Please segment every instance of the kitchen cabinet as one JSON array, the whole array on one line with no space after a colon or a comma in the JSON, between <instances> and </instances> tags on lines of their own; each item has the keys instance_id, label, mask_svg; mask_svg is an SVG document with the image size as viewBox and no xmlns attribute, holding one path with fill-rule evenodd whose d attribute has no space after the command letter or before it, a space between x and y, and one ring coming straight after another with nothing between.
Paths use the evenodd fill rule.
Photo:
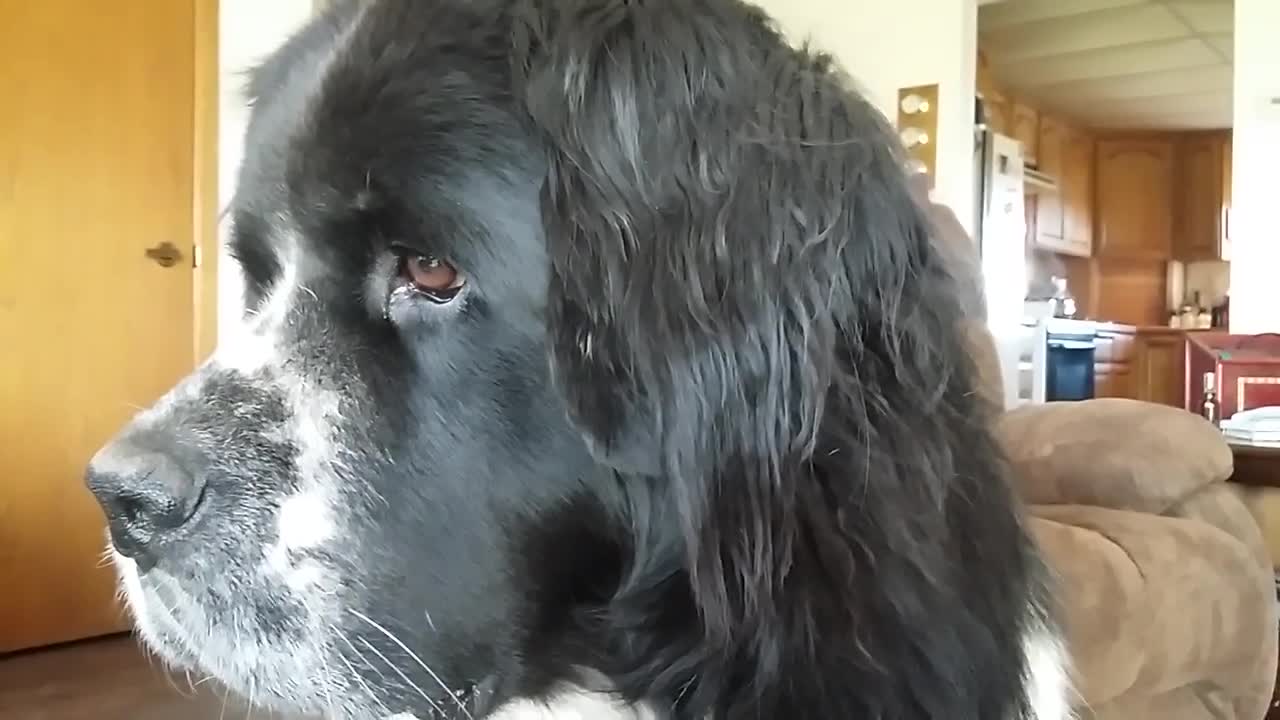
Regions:
<instances>
[{"instance_id":1,"label":"kitchen cabinet","mask_svg":"<svg viewBox=\"0 0 1280 720\"><path fill-rule=\"evenodd\" d=\"M1038 247L1065 255L1080 257L1091 257L1093 248L1093 154L1094 137L1089 133L1046 115L1041 118L1040 146L1041 150L1041 170L1057 178L1059 188L1056 194L1041 194L1036 197L1035 242Z\"/></svg>"},{"instance_id":2,"label":"kitchen cabinet","mask_svg":"<svg viewBox=\"0 0 1280 720\"><path fill-rule=\"evenodd\" d=\"M1158 327L1139 327L1106 323L1099 326L1095 359L1095 396L1100 397L1126 398L1167 405L1180 408L1184 407L1185 377L1184 369L1186 333L1180 330Z\"/></svg>"},{"instance_id":3,"label":"kitchen cabinet","mask_svg":"<svg viewBox=\"0 0 1280 720\"><path fill-rule=\"evenodd\" d=\"M1132 356L1135 337L1132 331L1100 328L1096 339L1095 362L1095 396L1101 398L1130 398L1134 396L1132 388Z\"/></svg>"},{"instance_id":4,"label":"kitchen cabinet","mask_svg":"<svg viewBox=\"0 0 1280 720\"><path fill-rule=\"evenodd\" d=\"M1009 134L1021 143L1025 163L1039 168L1040 118L1035 108L1020 102L1015 101L1012 105L1009 119L1010 123Z\"/></svg>"},{"instance_id":5,"label":"kitchen cabinet","mask_svg":"<svg viewBox=\"0 0 1280 720\"><path fill-rule=\"evenodd\" d=\"M1082 257L1090 257L1093 251L1094 163L1094 135L1082 130L1074 129L1069 134L1064 150L1064 170L1063 174L1066 245L1065 252Z\"/></svg>"},{"instance_id":6,"label":"kitchen cabinet","mask_svg":"<svg viewBox=\"0 0 1280 720\"><path fill-rule=\"evenodd\" d=\"M1184 135L1177 144L1177 201L1175 207L1173 256L1185 262L1222 259L1227 230L1229 212L1230 152L1226 135L1221 132L1197 132Z\"/></svg>"},{"instance_id":7,"label":"kitchen cabinet","mask_svg":"<svg viewBox=\"0 0 1280 720\"><path fill-rule=\"evenodd\" d=\"M1222 173L1221 177L1222 197L1222 220L1221 233L1222 237L1219 247L1219 260L1230 260L1230 239L1232 200L1232 157L1233 147L1231 130L1223 130L1220 135L1221 150L1220 154Z\"/></svg>"},{"instance_id":8,"label":"kitchen cabinet","mask_svg":"<svg viewBox=\"0 0 1280 720\"><path fill-rule=\"evenodd\" d=\"M1007 98L994 92L983 95L983 106L985 110L988 128L993 132L1004 135L1010 135L1012 126L1011 109L1011 104Z\"/></svg>"},{"instance_id":9,"label":"kitchen cabinet","mask_svg":"<svg viewBox=\"0 0 1280 720\"><path fill-rule=\"evenodd\" d=\"M1089 306L1094 317L1128 325L1146 326L1167 325L1167 271L1164 261L1140 260L1113 257L1091 263Z\"/></svg>"},{"instance_id":10,"label":"kitchen cabinet","mask_svg":"<svg viewBox=\"0 0 1280 720\"><path fill-rule=\"evenodd\" d=\"M1185 377L1183 369L1185 361L1185 334L1181 332L1153 330L1139 333L1139 348L1136 358L1134 373L1137 399L1180 408L1184 407Z\"/></svg>"},{"instance_id":11,"label":"kitchen cabinet","mask_svg":"<svg viewBox=\"0 0 1280 720\"><path fill-rule=\"evenodd\" d=\"M1058 180L1059 192L1041 192L1036 197L1035 239L1037 245L1050 249L1059 249L1067 245L1063 190L1064 145L1067 139L1067 127L1051 115L1045 115L1040 118L1038 137L1038 149L1037 170Z\"/></svg>"},{"instance_id":12,"label":"kitchen cabinet","mask_svg":"<svg viewBox=\"0 0 1280 720\"><path fill-rule=\"evenodd\" d=\"M1166 260L1172 257L1175 152L1173 138L1158 137L1106 138L1098 140L1096 148L1096 194L1095 255L1105 258L1119 258L1133 260Z\"/></svg>"}]
</instances>

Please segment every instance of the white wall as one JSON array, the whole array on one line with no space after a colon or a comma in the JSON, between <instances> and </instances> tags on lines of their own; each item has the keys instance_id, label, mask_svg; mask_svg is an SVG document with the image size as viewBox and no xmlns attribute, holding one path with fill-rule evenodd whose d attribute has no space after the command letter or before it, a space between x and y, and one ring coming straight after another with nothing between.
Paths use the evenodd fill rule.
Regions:
<instances>
[{"instance_id":1,"label":"white wall","mask_svg":"<svg viewBox=\"0 0 1280 720\"><path fill-rule=\"evenodd\" d=\"M1280 167L1280 46L1275 39L1280 27L1280 0L1235 0L1234 105L1232 205L1231 230L1231 332L1245 334L1280 331L1280 285L1275 278L1280 266L1280 225L1276 222L1274 209L1280 190L1275 168Z\"/></svg>"},{"instance_id":2,"label":"white wall","mask_svg":"<svg viewBox=\"0 0 1280 720\"><path fill-rule=\"evenodd\" d=\"M242 155L242 141L248 116L243 93L245 85L244 71L255 64L305 22L312 12L313 0L221 0L219 23L219 81L220 85L219 136L219 210L226 208L234 194L238 168ZM225 240L228 224L225 216L219 226L218 319L218 337L227 337L229 324L240 316L242 305L242 284L238 270L226 255Z\"/></svg>"},{"instance_id":3,"label":"white wall","mask_svg":"<svg viewBox=\"0 0 1280 720\"><path fill-rule=\"evenodd\" d=\"M974 97L976 92L977 0L753 0L776 18L784 31L795 41L810 40L815 47L832 53L868 96L892 122L897 117L897 92L902 87L939 84L939 120L935 199L950 206L971 233L976 199L973 159Z\"/></svg>"}]
</instances>

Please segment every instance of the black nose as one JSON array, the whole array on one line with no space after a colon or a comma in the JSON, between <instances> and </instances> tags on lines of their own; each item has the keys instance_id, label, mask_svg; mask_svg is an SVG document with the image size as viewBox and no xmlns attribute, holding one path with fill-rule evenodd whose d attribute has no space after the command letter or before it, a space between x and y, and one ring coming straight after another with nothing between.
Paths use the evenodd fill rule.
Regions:
<instances>
[{"instance_id":1,"label":"black nose","mask_svg":"<svg viewBox=\"0 0 1280 720\"><path fill-rule=\"evenodd\" d=\"M196 479L171 454L140 448L126 441L118 441L101 450L92 461L86 475L86 484L105 512L113 544L118 552L134 559L145 569L154 565L157 546L170 534L189 520L199 503L203 489Z\"/></svg>"}]
</instances>

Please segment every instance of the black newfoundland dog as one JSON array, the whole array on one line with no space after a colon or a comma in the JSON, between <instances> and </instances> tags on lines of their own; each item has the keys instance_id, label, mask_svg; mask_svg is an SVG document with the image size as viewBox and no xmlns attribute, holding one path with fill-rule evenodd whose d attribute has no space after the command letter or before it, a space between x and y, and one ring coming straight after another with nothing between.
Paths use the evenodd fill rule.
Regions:
<instances>
[{"instance_id":1,"label":"black newfoundland dog","mask_svg":"<svg viewBox=\"0 0 1280 720\"><path fill-rule=\"evenodd\" d=\"M788 45L764 13L737 0L388 0L340 4L302 30L252 74L247 149L232 213L234 249L248 286L243 327L211 359L95 456L87 481L105 509L125 595L144 641L173 666L209 675L261 705L340 718L763 720L1063 720L1067 686L1042 563L1023 525L961 335L955 279L939 259L925 209L912 199L893 131L826 56Z\"/></svg>"}]
</instances>

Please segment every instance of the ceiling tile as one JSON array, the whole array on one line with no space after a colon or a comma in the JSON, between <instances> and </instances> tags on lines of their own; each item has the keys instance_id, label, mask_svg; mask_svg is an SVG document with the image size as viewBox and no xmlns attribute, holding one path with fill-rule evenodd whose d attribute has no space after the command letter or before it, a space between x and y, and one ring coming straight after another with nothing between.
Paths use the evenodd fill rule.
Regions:
<instances>
[{"instance_id":1,"label":"ceiling tile","mask_svg":"<svg viewBox=\"0 0 1280 720\"><path fill-rule=\"evenodd\" d=\"M1229 114L1212 114L1210 115L1182 116L1155 116L1109 117L1101 118L1096 122L1083 121L1090 127L1101 130L1158 131L1181 131L1226 129L1231 127L1231 118Z\"/></svg>"},{"instance_id":2,"label":"ceiling tile","mask_svg":"<svg viewBox=\"0 0 1280 720\"><path fill-rule=\"evenodd\" d=\"M1114 77L1145 72L1155 72L1216 65L1221 63L1221 58L1200 40L1187 38L1146 44L1103 49L1005 64L992 62L992 72L1002 82L1016 88L1023 88L1062 83L1081 79Z\"/></svg>"},{"instance_id":3,"label":"ceiling tile","mask_svg":"<svg viewBox=\"0 0 1280 720\"><path fill-rule=\"evenodd\" d=\"M1101 10L1136 5L1148 4L1152 0L1073 0L1069 2L1064 0L1006 0L979 7L980 26L993 30L1026 23L1073 16Z\"/></svg>"},{"instance_id":4,"label":"ceiling tile","mask_svg":"<svg viewBox=\"0 0 1280 720\"><path fill-rule=\"evenodd\" d=\"M1201 110L1207 113L1225 110L1229 111L1232 107L1232 91L1229 89L1200 93L1172 94L1159 97L1115 99L1088 103L1091 113L1122 115L1128 114L1155 115L1190 113Z\"/></svg>"},{"instance_id":5,"label":"ceiling tile","mask_svg":"<svg viewBox=\"0 0 1280 720\"><path fill-rule=\"evenodd\" d=\"M1219 0L1167 0L1166 5L1190 25L1196 33L1232 33L1234 29L1234 6L1232 2Z\"/></svg>"},{"instance_id":6,"label":"ceiling tile","mask_svg":"<svg viewBox=\"0 0 1280 720\"><path fill-rule=\"evenodd\" d=\"M1205 40L1228 61L1233 60L1234 56L1234 36L1230 34L1225 35L1219 34L1205 36Z\"/></svg>"},{"instance_id":7,"label":"ceiling tile","mask_svg":"<svg viewBox=\"0 0 1280 720\"><path fill-rule=\"evenodd\" d=\"M1230 91L1233 85L1233 73L1230 65L1220 65L1131 74L1075 81L1039 87L1037 92L1070 98L1080 103L1124 99Z\"/></svg>"},{"instance_id":8,"label":"ceiling tile","mask_svg":"<svg viewBox=\"0 0 1280 720\"><path fill-rule=\"evenodd\" d=\"M1143 4L1105 10L1072 16L1058 20L1031 23L998 30L987 30L980 25L982 46L995 64L1151 42L1186 37L1189 33L1187 26L1169 10L1161 5Z\"/></svg>"}]
</instances>

